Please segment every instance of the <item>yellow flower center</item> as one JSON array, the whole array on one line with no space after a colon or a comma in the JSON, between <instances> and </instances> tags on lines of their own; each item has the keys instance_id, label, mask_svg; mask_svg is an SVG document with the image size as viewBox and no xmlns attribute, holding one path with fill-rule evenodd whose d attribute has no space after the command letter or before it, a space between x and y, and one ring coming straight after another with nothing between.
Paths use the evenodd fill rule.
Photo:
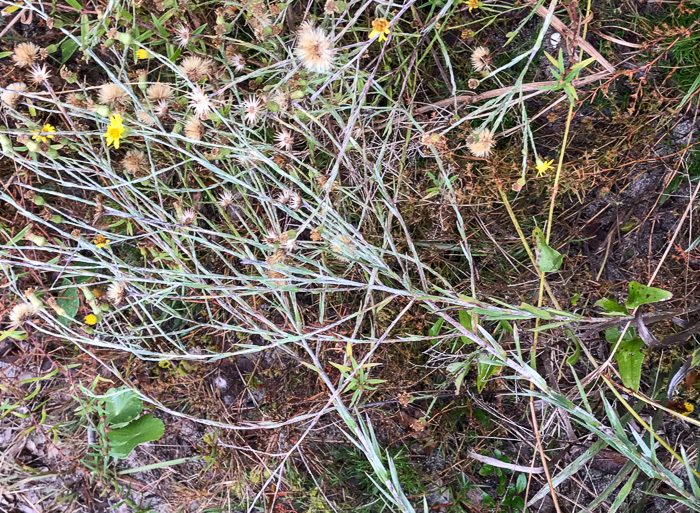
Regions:
<instances>
[{"instance_id":1,"label":"yellow flower center","mask_svg":"<svg viewBox=\"0 0 700 513\"><path fill-rule=\"evenodd\" d=\"M122 129L118 127L113 127L109 126L107 130L107 136L112 139L118 139L120 138L122 133Z\"/></svg>"},{"instance_id":2,"label":"yellow flower center","mask_svg":"<svg viewBox=\"0 0 700 513\"><path fill-rule=\"evenodd\" d=\"M390 25L388 21L389 20L387 20L383 18L376 18L372 23L372 27L374 31L380 32L384 32L389 30Z\"/></svg>"}]
</instances>

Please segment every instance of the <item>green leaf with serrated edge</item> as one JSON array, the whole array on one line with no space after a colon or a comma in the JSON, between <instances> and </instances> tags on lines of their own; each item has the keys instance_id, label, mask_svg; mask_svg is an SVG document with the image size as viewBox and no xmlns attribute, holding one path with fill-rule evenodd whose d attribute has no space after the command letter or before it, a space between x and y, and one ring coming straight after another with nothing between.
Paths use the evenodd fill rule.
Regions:
<instances>
[{"instance_id":1,"label":"green leaf with serrated edge","mask_svg":"<svg viewBox=\"0 0 700 513\"><path fill-rule=\"evenodd\" d=\"M164 425L162 421L154 417L150 414L147 414L119 429L110 430L107 434L110 448L110 456L117 458L126 458L136 446L142 443L158 440L164 433Z\"/></svg>"},{"instance_id":2,"label":"green leaf with serrated edge","mask_svg":"<svg viewBox=\"0 0 700 513\"><path fill-rule=\"evenodd\" d=\"M131 422L140 414L143 409L143 402L137 394L128 387L124 386L116 389L109 389L103 398L106 415L105 420L109 426L119 426Z\"/></svg>"},{"instance_id":3,"label":"green leaf with serrated edge","mask_svg":"<svg viewBox=\"0 0 700 513\"><path fill-rule=\"evenodd\" d=\"M621 305L616 301L612 299L606 298L602 298L595 302L593 306L599 307L603 309L605 313L619 313L623 315L628 315L629 311L625 307Z\"/></svg>"},{"instance_id":4,"label":"green leaf with serrated edge","mask_svg":"<svg viewBox=\"0 0 700 513\"><path fill-rule=\"evenodd\" d=\"M623 340L620 344L614 356L618 364L619 372L624 386L636 391L640 388L641 372L644 359L644 355L641 350L645 343L639 338L635 338L631 340Z\"/></svg>"},{"instance_id":5,"label":"green leaf with serrated edge","mask_svg":"<svg viewBox=\"0 0 700 513\"><path fill-rule=\"evenodd\" d=\"M563 261L563 255L549 246L545 241L545 236L540 228L535 228L533 231L533 237L535 241L535 258L538 269L543 272L555 272L560 268Z\"/></svg>"},{"instance_id":6,"label":"green leaf with serrated edge","mask_svg":"<svg viewBox=\"0 0 700 513\"><path fill-rule=\"evenodd\" d=\"M628 298L625 304L628 309L633 309L641 305L659 302L668 300L674 295L670 292L656 287L648 287L633 280L629 285Z\"/></svg>"}]
</instances>

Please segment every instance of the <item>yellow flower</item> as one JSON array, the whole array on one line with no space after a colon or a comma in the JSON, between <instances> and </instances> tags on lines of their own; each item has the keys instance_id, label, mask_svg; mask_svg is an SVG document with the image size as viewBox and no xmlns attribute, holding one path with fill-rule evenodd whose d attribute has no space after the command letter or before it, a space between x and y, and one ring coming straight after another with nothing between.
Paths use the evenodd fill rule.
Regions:
<instances>
[{"instance_id":1,"label":"yellow flower","mask_svg":"<svg viewBox=\"0 0 700 513\"><path fill-rule=\"evenodd\" d=\"M111 240L106 238L103 234L98 234L93 241L97 248L101 249L111 242Z\"/></svg>"},{"instance_id":2,"label":"yellow flower","mask_svg":"<svg viewBox=\"0 0 700 513\"><path fill-rule=\"evenodd\" d=\"M47 138L54 139L54 136L50 135L41 135L43 134L56 133L55 127L49 124L45 124L41 130L41 132L31 132L35 135L31 136L33 140L38 141L45 143L47 142Z\"/></svg>"},{"instance_id":3,"label":"yellow flower","mask_svg":"<svg viewBox=\"0 0 700 513\"><path fill-rule=\"evenodd\" d=\"M379 35L379 41L381 42L387 40L387 37L390 33L390 23L384 18L376 18L372 23L372 30L369 36L369 39L372 40L375 36Z\"/></svg>"},{"instance_id":4,"label":"yellow flower","mask_svg":"<svg viewBox=\"0 0 700 513\"><path fill-rule=\"evenodd\" d=\"M136 53L137 59L141 60L143 59L147 59L148 57L148 52L144 49L140 49L136 51Z\"/></svg>"},{"instance_id":5,"label":"yellow flower","mask_svg":"<svg viewBox=\"0 0 700 513\"><path fill-rule=\"evenodd\" d=\"M107 128L107 132L102 136L106 138L108 148L112 143L115 149L119 149L120 143L120 139L125 130L122 124L122 119L120 114L116 114L110 117L110 124Z\"/></svg>"},{"instance_id":6,"label":"yellow flower","mask_svg":"<svg viewBox=\"0 0 700 513\"><path fill-rule=\"evenodd\" d=\"M540 158L536 158L536 163L537 175L538 177L544 174L547 170L551 168L553 163L553 160L546 161L542 161Z\"/></svg>"},{"instance_id":7,"label":"yellow flower","mask_svg":"<svg viewBox=\"0 0 700 513\"><path fill-rule=\"evenodd\" d=\"M95 325L98 321L97 317L93 314L89 314L84 318L84 322L89 325Z\"/></svg>"},{"instance_id":8,"label":"yellow flower","mask_svg":"<svg viewBox=\"0 0 700 513\"><path fill-rule=\"evenodd\" d=\"M469 8L469 12L471 13L473 9L477 9L481 7L481 3L480 0L467 0L467 5Z\"/></svg>"}]
</instances>

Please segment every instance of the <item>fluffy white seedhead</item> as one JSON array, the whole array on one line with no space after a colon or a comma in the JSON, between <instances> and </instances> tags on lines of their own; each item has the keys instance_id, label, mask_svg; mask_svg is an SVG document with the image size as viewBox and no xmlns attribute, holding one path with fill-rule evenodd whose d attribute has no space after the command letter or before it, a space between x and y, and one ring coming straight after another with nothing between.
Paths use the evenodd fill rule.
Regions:
<instances>
[{"instance_id":1,"label":"fluffy white seedhead","mask_svg":"<svg viewBox=\"0 0 700 513\"><path fill-rule=\"evenodd\" d=\"M471 153L476 157L487 157L491 154L495 141L493 133L488 129L483 129L482 131L476 132L468 137L467 142L467 146Z\"/></svg>"},{"instance_id":2,"label":"fluffy white seedhead","mask_svg":"<svg viewBox=\"0 0 700 513\"><path fill-rule=\"evenodd\" d=\"M10 326L12 328L22 327L30 318L37 314L38 310L32 303L20 303L13 307L9 314Z\"/></svg>"},{"instance_id":3,"label":"fluffy white seedhead","mask_svg":"<svg viewBox=\"0 0 700 513\"><path fill-rule=\"evenodd\" d=\"M306 21L301 26L298 33L298 40L295 53L302 63L305 68L311 71L323 73L330 71L334 63L335 55L335 51L331 40L323 29L314 25L312 21Z\"/></svg>"},{"instance_id":4,"label":"fluffy white seedhead","mask_svg":"<svg viewBox=\"0 0 700 513\"><path fill-rule=\"evenodd\" d=\"M489 49L485 47L477 47L472 54L470 59L474 70L481 73L490 69L492 60Z\"/></svg>"},{"instance_id":5,"label":"fluffy white seedhead","mask_svg":"<svg viewBox=\"0 0 700 513\"><path fill-rule=\"evenodd\" d=\"M121 85L114 83L106 83L101 86L99 90L99 101L103 104L113 107L120 107L126 105L129 101L129 94L123 89Z\"/></svg>"}]
</instances>

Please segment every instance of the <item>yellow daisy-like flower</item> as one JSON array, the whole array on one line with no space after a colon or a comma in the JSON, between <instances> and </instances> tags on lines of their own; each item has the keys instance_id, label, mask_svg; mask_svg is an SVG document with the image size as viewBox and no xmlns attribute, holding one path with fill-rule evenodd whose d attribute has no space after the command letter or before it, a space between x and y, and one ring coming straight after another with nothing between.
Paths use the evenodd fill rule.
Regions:
<instances>
[{"instance_id":1,"label":"yellow daisy-like flower","mask_svg":"<svg viewBox=\"0 0 700 513\"><path fill-rule=\"evenodd\" d=\"M93 314L89 314L84 318L84 322L89 325L95 325L98 321L97 317Z\"/></svg>"},{"instance_id":2,"label":"yellow daisy-like flower","mask_svg":"<svg viewBox=\"0 0 700 513\"><path fill-rule=\"evenodd\" d=\"M49 138L53 140L55 136L51 135L43 135L46 134L55 133L56 131L55 127L47 123L42 127L41 132L31 132L35 135L31 136L33 140L41 142L46 143Z\"/></svg>"},{"instance_id":3,"label":"yellow daisy-like flower","mask_svg":"<svg viewBox=\"0 0 700 513\"><path fill-rule=\"evenodd\" d=\"M553 160L543 161L539 158L536 158L536 163L537 175L538 177L544 174L547 170L551 168L553 163Z\"/></svg>"},{"instance_id":4,"label":"yellow daisy-like flower","mask_svg":"<svg viewBox=\"0 0 700 513\"><path fill-rule=\"evenodd\" d=\"M376 18L372 23L372 30L369 36L369 39L372 40L375 36L379 35L379 41L381 42L387 40L387 37L390 33L390 24L388 20L384 18Z\"/></svg>"},{"instance_id":5,"label":"yellow daisy-like flower","mask_svg":"<svg viewBox=\"0 0 700 513\"><path fill-rule=\"evenodd\" d=\"M470 14L471 13L473 9L477 9L481 7L481 3L480 0L467 0L467 5L469 9Z\"/></svg>"},{"instance_id":6,"label":"yellow daisy-like flower","mask_svg":"<svg viewBox=\"0 0 700 513\"><path fill-rule=\"evenodd\" d=\"M103 234L98 234L93 241L93 242L99 250L100 249L104 248L105 246L111 242L111 240L106 238Z\"/></svg>"},{"instance_id":7,"label":"yellow daisy-like flower","mask_svg":"<svg viewBox=\"0 0 700 513\"><path fill-rule=\"evenodd\" d=\"M143 59L147 59L148 57L148 52L144 49L140 49L136 51L136 53L137 59L141 60Z\"/></svg>"},{"instance_id":8,"label":"yellow daisy-like flower","mask_svg":"<svg viewBox=\"0 0 700 513\"><path fill-rule=\"evenodd\" d=\"M122 123L122 119L120 114L116 114L110 117L110 124L107 128L107 132L102 136L106 138L107 145L108 147L113 144L115 149L119 149L120 143L120 139L125 130Z\"/></svg>"}]
</instances>

